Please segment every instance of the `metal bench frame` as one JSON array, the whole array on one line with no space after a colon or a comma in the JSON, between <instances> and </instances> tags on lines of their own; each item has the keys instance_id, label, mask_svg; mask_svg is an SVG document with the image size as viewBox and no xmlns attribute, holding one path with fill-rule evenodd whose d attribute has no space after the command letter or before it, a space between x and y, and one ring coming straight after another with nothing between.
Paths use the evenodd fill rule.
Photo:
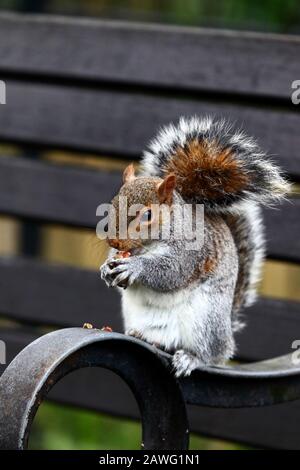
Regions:
<instances>
[{"instance_id":1,"label":"metal bench frame","mask_svg":"<svg viewBox=\"0 0 300 470\"><path fill-rule=\"evenodd\" d=\"M87 367L104 367L118 374L130 387L139 405L142 423L142 439L141 448L146 450L161 449L188 449L189 426L186 412L185 403L203 406L227 408L254 407L266 406L294 400L300 398L300 365L293 365L292 355L242 366L218 368L214 367L196 371L188 378L176 380L172 373L169 355L137 339L116 333L107 333L94 329L70 328L56 331L43 336L25 348L9 365L0 380L0 449L26 449L33 419L39 406L49 391L61 378L77 369Z\"/></svg>"}]
</instances>

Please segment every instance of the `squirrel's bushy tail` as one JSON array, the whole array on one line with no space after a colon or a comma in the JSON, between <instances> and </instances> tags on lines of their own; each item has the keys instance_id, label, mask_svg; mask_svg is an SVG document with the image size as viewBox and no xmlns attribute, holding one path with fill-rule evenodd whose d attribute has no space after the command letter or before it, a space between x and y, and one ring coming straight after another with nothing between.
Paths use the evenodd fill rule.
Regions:
<instances>
[{"instance_id":1,"label":"squirrel's bushy tail","mask_svg":"<svg viewBox=\"0 0 300 470\"><path fill-rule=\"evenodd\" d=\"M231 125L224 120L216 121L210 118L201 119L194 117L190 119L181 118L177 126L172 124L161 129L157 136L150 144L148 150L144 152L142 163L142 172L149 176L159 176L163 177L169 173L174 173L177 178L177 189L186 202L203 203L206 209L212 212L227 212L231 209L237 208L245 201L251 200L263 204L268 204L286 194L289 189L289 185L282 175L279 168L271 162L259 148L255 141L240 131L234 131Z\"/></svg>"},{"instance_id":2,"label":"squirrel's bushy tail","mask_svg":"<svg viewBox=\"0 0 300 470\"><path fill-rule=\"evenodd\" d=\"M234 131L231 125L224 120L216 121L210 118L201 119L194 117L190 119L181 118L177 126L171 125L164 127L150 144L143 156L142 171L145 175L163 177L170 173L176 174L176 189L186 202L204 204L205 210L211 213L221 213L229 226L236 244L239 258L239 271L233 306L233 323L237 330L240 325L236 315L243 306L250 305L255 299L256 286L259 279L265 250L262 219L259 204L268 205L282 198L289 191L290 186L277 166L271 162L259 148L255 141L240 131Z\"/></svg>"},{"instance_id":3,"label":"squirrel's bushy tail","mask_svg":"<svg viewBox=\"0 0 300 470\"><path fill-rule=\"evenodd\" d=\"M244 325L242 320L239 314L243 307L251 306L255 301L257 296L257 287L261 277L262 266L265 256L265 242L263 221L260 206L254 202L248 202L238 214L229 214L224 216L229 227L236 244L239 262L239 267L233 302L232 315L232 322L234 331L240 330Z\"/></svg>"}]
</instances>

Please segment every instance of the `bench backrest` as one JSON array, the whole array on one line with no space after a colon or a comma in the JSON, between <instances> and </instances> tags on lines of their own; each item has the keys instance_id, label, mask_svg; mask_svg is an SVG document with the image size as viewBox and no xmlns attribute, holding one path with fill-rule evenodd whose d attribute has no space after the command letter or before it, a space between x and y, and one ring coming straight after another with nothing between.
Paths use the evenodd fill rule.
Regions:
<instances>
[{"instance_id":1,"label":"bench backrest","mask_svg":"<svg viewBox=\"0 0 300 470\"><path fill-rule=\"evenodd\" d=\"M34 224L55 223L74 227L95 228L97 220L95 212L98 205L109 200L120 184L120 172L91 169L59 165L41 158L25 158L33 153L39 154L48 149L64 149L74 151L80 155L89 152L112 159L136 160L148 141L162 124L177 120L180 115L209 114L226 117L241 124L247 132L256 136L262 145L287 172L294 181L300 180L300 154L299 109L291 103L292 81L300 77L300 38L258 34L49 17L0 14L0 79L6 82L6 104L0 106L0 141L17 144L23 151L23 156L0 156L0 212ZM82 325L86 320L99 326L108 324L117 330L121 330L119 297L115 292L108 290L93 271L52 264L21 255L0 258L0 311L5 317L19 322L19 329L1 329L1 337L6 343L10 359L40 332L35 327L58 327ZM260 446L300 448L297 425L300 415L300 403L259 410L221 410L191 409L192 429L209 435L247 442ZM239 337L238 360L258 360L288 352L300 326L300 311L298 302L263 298L247 312L248 327ZM122 386L109 375L104 388L111 389L109 403L105 400L102 382L95 377L88 393L85 389L81 374L64 380L52 393L52 398L59 401L126 416L137 416L136 406L124 394ZM269 258L296 263L300 262L299 219L300 199L294 197L278 210L265 210Z\"/></svg>"}]
</instances>

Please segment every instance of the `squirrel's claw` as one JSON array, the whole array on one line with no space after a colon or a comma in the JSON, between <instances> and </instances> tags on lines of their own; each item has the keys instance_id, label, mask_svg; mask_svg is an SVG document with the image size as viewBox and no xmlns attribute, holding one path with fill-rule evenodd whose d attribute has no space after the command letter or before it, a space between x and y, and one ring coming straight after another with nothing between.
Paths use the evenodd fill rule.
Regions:
<instances>
[{"instance_id":1,"label":"squirrel's claw","mask_svg":"<svg viewBox=\"0 0 300 470\"><path fill-rule=\"evenodd\" d=\"M111 277L111 271L106 261L100 268L100 273L101 277L105 282L108 287L110 287L111 283L113 279Z\"/></svg>"},{"instance_id":2,"label":"squirrel's claw","mask_svg":"<svg viewBox=\"0 0 300 470\"><path fill-rule=\"evenodd\" d=\"M111 287L117 287L115 286L125 287L127 283L128 279L128 274L125 270L125 272L122 272L115 277L111 284Z\"/></svg>"},{"instance_id":3,"label":"squirrel's claw","mask_svg":"<svg viewBox=\"0 0 300 470\"><path fill-rule=\"evenodd\" d=\"M108 287L121 287L125 288L131 285L134 281L136 276L135 275L134 270L130 268L130 258L120 259L109 259L100 267L100 271L101 277L106 283Z\"/></svg>"},{"instance_id":4,"label":"squirrel's claw","mask_svg":"<svg viewBox=\"0 0 300 470\"><path fill-rule=\"evenodd\" d=\"M174 353L172 360L172 363L175 374L175 377L180 378L178 377L185 376L189 376L193 370L200 366L201 364L200 360L194 355L189 352L183 350L179 350Z\"/></svg>"}]
</instances>

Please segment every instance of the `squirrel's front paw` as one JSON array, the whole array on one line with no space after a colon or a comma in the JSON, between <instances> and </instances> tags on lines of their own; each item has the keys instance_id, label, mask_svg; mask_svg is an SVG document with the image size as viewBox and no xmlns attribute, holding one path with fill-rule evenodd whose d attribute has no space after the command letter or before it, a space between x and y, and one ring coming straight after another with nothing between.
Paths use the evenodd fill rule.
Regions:
<instances>
[{"instance_id":1,"label":"squirrel's front paw","mask_svg":"<svg viewBox=\"0 0 300 470\"><path fill-rule=\"evenodd\" d=\"M137 277L139 273L139 266L137 262L133 262L133 258L118 258L107 260L100 268L101 277L106 283L110 287L121 287L125 288L133 284Z\"/></svg>"},{"instance_id":2,"label":"squirrel's front paw","mask_svg":"<svg viewBox=\"0 0 300 470\"><path fill-rule=\"evenodd\" d=\"M172 360L172 363L174 371L175 371L175 375L177 378L183 376L189 376L193 370L200 366L201 362L196 356L189 352L183 350L179 350L174 353Z\"/></svg>"}]
</instances>

